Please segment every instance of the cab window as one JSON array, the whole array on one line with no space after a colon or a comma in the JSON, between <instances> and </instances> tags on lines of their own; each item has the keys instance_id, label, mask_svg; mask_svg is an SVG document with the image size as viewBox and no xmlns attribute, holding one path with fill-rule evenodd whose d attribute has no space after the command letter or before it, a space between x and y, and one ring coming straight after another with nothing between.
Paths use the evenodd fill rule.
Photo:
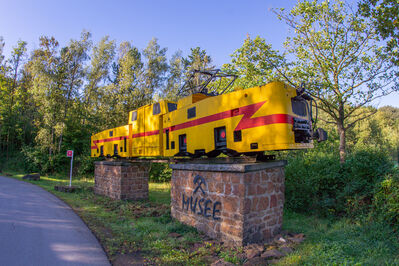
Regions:
<instances>
[{"instance_id":1,"label":"cab window","mask_svg":"<svg viewBox=\"0 0 399 266\"><path fill-rule=\"evenodd\" d=\"M175 103L167 103L168 107L168 111L171 112L177 109L177 104Z\"/></svg>"},{"instance_id":2,"label":"cab window","mask_svg":"<svg viewBox=\"0 0 399 266\"><path fill-rule=\"evenodd\" d=\"M136 121L137 119L137 111L133 111L135 112L132 112L131 121Z\"/></svg>"},{"instance_id":3,"label":"cab window","mask_svg":"<svg viewBox=\"0 0 399 266\"><path fill-rule=\"evenodd\" d=\"M155 103L154 105L153 103L153 115L156 115L160 113L161 112L160 105L159 103Z\"/></svg>"},{"instance_id":4,"label":"cab window","mask_svg":"<svg viewBox=\"0 0 399 266\"><path fill-rule=\"evenodd\" d=\"M292 110L294 114L301 116L306 116L307 114L307 102L303 100L299 100L293 99L291 100L292 104Z\"/></svg>"}]
</instances>

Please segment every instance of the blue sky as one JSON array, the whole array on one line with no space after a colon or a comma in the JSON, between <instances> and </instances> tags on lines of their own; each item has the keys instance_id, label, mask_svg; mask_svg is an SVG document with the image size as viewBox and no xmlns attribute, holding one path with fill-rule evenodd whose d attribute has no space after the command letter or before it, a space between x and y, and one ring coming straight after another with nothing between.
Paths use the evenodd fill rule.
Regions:
<instances>
[{"instance_id":1,"label":"blue sky","mask_svg":"<svg viewBox=\"0 0 399 266\"><path fill-rule=\"evenodd\" d=\"M217 68L230 61L230 56L236 49L240 47L248 34L252 37L259 35L272 44L274 49L282 50L282 45L289 28L277 18L269 9L282 7L289 8L297 1L281 0L252 0L242 1L210 0L194 1L190 0L182 1L173 0L165 1L137 1L71 0L67 1L45 0L0 0L0 34L6 42L5 53L7 57L18 40L28 41L30 51L38 47L40 36L54 36L62 45L66 45L71 38L79 38L80 34L83 29L89 30L92 34L95 42L107 35L118 42L129 41L142 50L153 37L158 38L160 46L168 48L168 57L180 49L185 54L189 53L190 48L199 46L210 54ZM399 107L399 93L395 93L373 104L378 106L389 105Z\"/></svg>"}]
</instances>

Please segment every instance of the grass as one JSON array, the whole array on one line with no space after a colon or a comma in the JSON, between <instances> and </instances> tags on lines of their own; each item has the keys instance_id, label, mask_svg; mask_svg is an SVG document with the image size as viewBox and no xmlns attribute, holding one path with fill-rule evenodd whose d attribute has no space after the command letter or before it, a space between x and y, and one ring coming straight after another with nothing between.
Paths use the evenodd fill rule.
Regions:
<instances>
[{"instance_id":1,"label":"grass","mask_svg":"<svg viewBox=\"0 0 399 266\"><path fill-rule=\"evenodd\" d=\"M67 185L69 181L66 177L58 176L45 176L39 181L30 181L56 195L70 205L82 218L100 241L112 262L124 254L139 254L147 262L155 264L184 265L206 265L219 258L237 264L246 262L238 255L244 251L240 247L229 248L203 241L203 236L191 228L171 219L170 212L170 183L149 183L149 201L118 201L95 195L91 189L94 184L93 179L81 179L73 181L73 185L81 188L77 193L66 193L55 191L53 185ZM284 229L290 232L305 233L306 239L303 243L295 247L295 251L276 264L280 265L399 265L399 240L398 233L386 226L376 223L362 223L347 219L326 219L284 211ZM19 178L23 175L12 172L14 178ZM169 235L176 232L178 237Z\"/></svg>"},{"instance_id":2,"label":"grass","mask_svg":"<svg viewBox=\"0 0 399 266\"><path fill-rule=\"evenodd\" d=\"M372 222L356 222L352 220L343 218L338 220L330 219L323 219L285 211L284 222L284 229L293 232L303 232L307 237L306 241L299 246L296 251L280 261L278 265L399 265L399 234L386 225Z\"/></svg>"}]
</instances>

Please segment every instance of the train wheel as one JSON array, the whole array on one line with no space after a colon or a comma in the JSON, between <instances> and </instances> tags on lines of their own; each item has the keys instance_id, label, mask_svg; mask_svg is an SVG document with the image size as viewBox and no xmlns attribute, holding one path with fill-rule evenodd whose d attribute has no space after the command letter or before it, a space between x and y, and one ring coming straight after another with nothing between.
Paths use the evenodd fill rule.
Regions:
<instances>
[{"instance_id":1,"label":"train wheel","mask_svg":"<svg viewBox=\"0 0 399 266\"><path fill-rule=\"evenodd\" d=\"M239 157L241 154L234 150L228 149L223 152L223 153L228 156L231 157Z\"/></svg>"},{"instance_id":2,"label":"train wheel","mask_svg":"<svg viewBox=\"0 0 399 266\"><path fill-rule=\"evenodd\" d=\"M250 157L254 157L258 156L258 152L245 152L244 155Z\"/></svg>"},{"instance_id":3,"label":"train wheel","mask_svg":"<svg viewBox=\"0 0 399 266\"><path fill-rule=\"evenodd\" d=\"M218 150L214 150L212 151L207 153L206 156L209 158L214 158L220 155L221 153L222 152Z\"/></svg>"}]
</instances>

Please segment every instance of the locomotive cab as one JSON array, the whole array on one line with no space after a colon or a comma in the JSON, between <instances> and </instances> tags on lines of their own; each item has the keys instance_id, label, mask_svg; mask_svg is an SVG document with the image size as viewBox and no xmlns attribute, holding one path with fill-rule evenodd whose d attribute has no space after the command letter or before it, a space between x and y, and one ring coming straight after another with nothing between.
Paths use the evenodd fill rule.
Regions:
<instances>
[{"instance_id":1,"label":"locomotive cab","mask_svg":"<svg viewBox=\"0 0 399 266\"><path fill-rule=\"evenodd\" d=\"M147 105L139 108L129 113L129 121L131 145L131 157L136 157L147 156L151 157L160 156L164 156L163 149L163 119L164 115L177 109L177 103L164 100L159 102Z\"/></svg>"},{"instance_id":2,"label":"locomotive cab","mask_svg":"<svg viewBox=\"0 0 399 266\"><path fill-rule=\"evenodd\" d=\"M314 100L311 96L306 93L302 85L300 88L296 89L297 95L291 98L291 103L292 111L294 115L293 120L293 129L296 143L309 143L313 140L317 140L319 142L327 140L327 133L324 129L320 128L314 129L313 124L317 118L317 104L316 107L316 119L313 118L313 114L312 103Z\"/></svg>"}]
</instances>

